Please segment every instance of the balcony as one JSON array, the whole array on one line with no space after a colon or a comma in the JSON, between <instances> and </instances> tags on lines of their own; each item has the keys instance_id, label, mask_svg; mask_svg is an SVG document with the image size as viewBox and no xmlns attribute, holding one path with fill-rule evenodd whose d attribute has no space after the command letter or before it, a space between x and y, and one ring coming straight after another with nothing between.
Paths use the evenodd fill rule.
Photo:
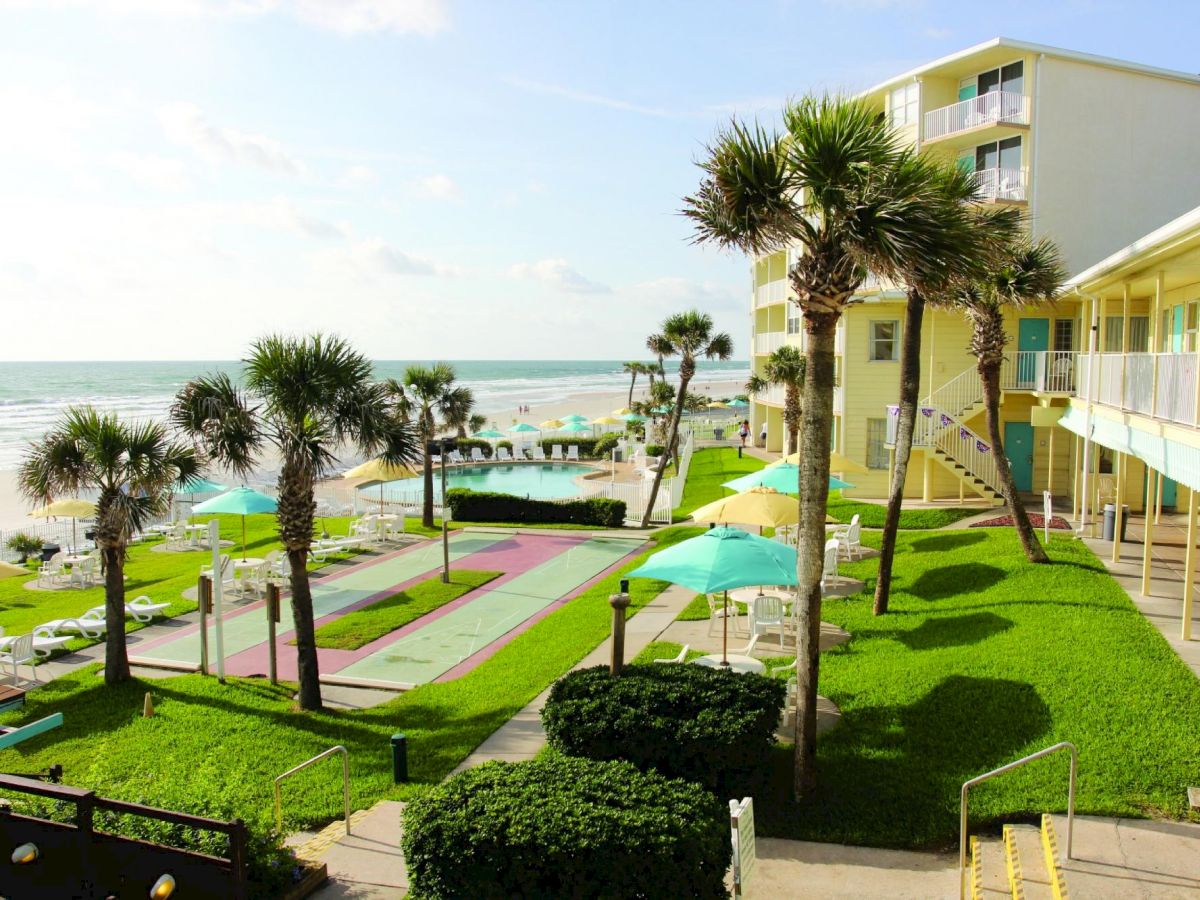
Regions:
<instances>
[{"instance_id":1,"label":"balcony","mask_svg":"<svg viewBox=\"0 0 1200 900\"><path fill-rule=\"evenodd\" d=\"M786 301L787 297L787 281L783 278L757 287L754 291L754 307L761 307Z\"/></svg>"},{"instance_id":2,"label":"balcony","mask_svg":"<svg viewBox=\"0 0 1200 900\"><path fill-rule=\"evenodd\" d=\"M755 353L759 355L767 355L778 349L786 343L787 335L784 331L774 331L770 332L760 332L755 335Z\"/></svg>"},{"instance_id":3,"label":"balcony","mask_svg":"<svg viewBox=\"0 0 1200 900\"><path fill-rule=\"evenodd\" d=\"M773 385L767 386L767 389L752 396L754 401L779 407L783 407L785 403L785 388L781 385ZM839 385L834 388L833 405L833 414L842 415L844 408L844 389Z\"/></svg>"},{"instance_id":4,"label":"balcony","mask_svg":"<svg viewBox=\"0 0 1200 900\"><path fill-rule=\"evenodd\" d=\"M1089 356L1081 355L1079 361L1079 397L1092 400L1098 404L1190 426L1200 425L1197 396L1200 383L1200 353L1105 353L1095 355L1098 372L1091 373Z\"/></svg>"},{"instance_id":5,"label":"balcony","mask_svg":"<svg viewBox=\"0 0 1200 900\"><path fill-rule=\"evenodd\" d=\"M973 173L978 190L978 196L981 201L993 203L1022 203L1027 201L1027 171L1022 168L991 168L978 170Z\"/></svg>"},{"instance_id":6,"label":"balcony","mask_svg":"<svg viewBox=\"0 0 1200 900\"><path fill-rule=\"evenodd\" d=\"M929 143L998 125L1013 126L1028 126L1030 122L1030 98L1023 94L1000 91L993 91L974 98L967 99L926 113L924 124L924 142Z\"/></svg>"}]
</instances>

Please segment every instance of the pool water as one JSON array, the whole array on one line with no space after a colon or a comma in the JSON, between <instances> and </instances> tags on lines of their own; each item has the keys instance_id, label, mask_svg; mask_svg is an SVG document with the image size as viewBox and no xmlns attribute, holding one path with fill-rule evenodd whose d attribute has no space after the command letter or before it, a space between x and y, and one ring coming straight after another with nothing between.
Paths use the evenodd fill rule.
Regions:
<instances>
[{"instance_id":1,"label":"pool water","mask_svg":"<svg viewBox=\"0 0 1200 900\"><path fill-rule=\"evenodd\" d=\"M546 499L555 499L579 496L581 492L574 480L581 475L594 472L594 468L584 465L556 463L526 463L522 464L447 467L447 489L464 488L476 491L495 492ZM421 477L388 482L389 486L404 491L420 492L424 485ZM435 467L434 474L435 492L440 484L440 471Z\"/></svg>"}]
</instances>

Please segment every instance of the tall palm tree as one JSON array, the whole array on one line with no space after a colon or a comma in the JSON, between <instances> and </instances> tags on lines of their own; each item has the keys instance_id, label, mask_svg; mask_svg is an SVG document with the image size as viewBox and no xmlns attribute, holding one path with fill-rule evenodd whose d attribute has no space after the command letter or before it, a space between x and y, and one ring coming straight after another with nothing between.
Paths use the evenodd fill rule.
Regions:
<instances>
[{"instance_id":1,"label":"tall palm tree","mask_svg":"<svg viewBox=\"0 0 1200 900\"><path fill-rule=\"evenodd\" d=\"M771 353L764 366L762 375L752 375L746 386L747 393L760 393L771 385L782 385L784 389L784 404L783 417L788 436L786 453L791 454L797 449L801 412L800 396L803 388L807 363L804 355L795 345L783 345Z\"/></svg>"},{"instance_id":2,"label":"tall palm tree","mask_svg":"<svg viewBox=\"0 0 1200 900\"><path fill-rule=\"evenodd\" d=\"M688 396L687 388L695 374L697 357L726 360L732 356L734 342L726 332L713 333L713 320L709 315L696 310L671 315L662 323L661 331L648 337L647 345L655 352L664 356L680 356L679 374L680 380L667 432L667 440L663 463L675 456L680 421ZM648 528L666 465L658 466L640 526Z\"/></svg>"},{"instance_id":3,"label":"tall palm tree","mask_svg":"<svg viewBox=\"0 0 1200 900\"><path fill-rule=\"evenodd\" d=\"M446 423L466 404L469 408L470 389L455 383L456 373L451 365L440 362L429 366L414 365L406 368L403 386L391 383L402 403L410 407L415 428L422 445L423 463L423 493L422 522L425 527L433 527L433 473L431 443L438 434L442 426L438 422Z\"/></svg>"},{"instance_id":4,"label":"tall palm tree","mask_svg":"<svg viewBox=\"0 0 1200 900\"><path fill-rule=\"evenodd\" d=\"M1000 487L1027 559L1034 564L1048 562L1048 558L1033 529L1026 511L1020 500L1009 461L1004 452L999 413L1001 396L1000 374L1009 337L1004 328L1003 316L1006 309L1047 302L1054 298L1066 276L1060 253L1056 245L1047 238L1032 243L1028 239L1011 242L992 268L953 301L963 312L972 326L971 350L977 358L977 368L981 379L988 433Z\"/></svg>"},{"instance_id":5,"label":"tall palm tree","mask_svg":"<svg viewBox=\"0 0 1200 900\"><path fill-rule=\"evenodd\" d=\"M648 336L646 343L647 349L656 356L656 362L647 365L652 379L656 373L660 379L665 381L664 359L672 354L669 342L665 341L663 335L656 333Z\"/></svg>"},{"instance_id":6,"label":"tall palm tree","mask_svg":"<svg viewBox=\"0 0 1200 900\"><path fill-rule=\"evenodd\" d=\"M628 398L626 406L631 408L633 403L633 393L638 375L647 373L649 370L647 366L640 362L633 361L623 363L623 371L631 375L631 381L629 389Z\"/></svg>"},{"instance_id":7,"label":"tall palm tree","mask_svg":"<svg viewBox=\"0 0 1200 900\"><path fill-rule=\"evenodd\" d=\"M487 416L482 413L473 413L469 416L466 427L469 433L474 434L484 429L487 423ZM459 437L466 437L466 434L460 434Z\"/></svg>"},{"instance_id":8,"label":"tall palm tree","mask_svg":"<svg viewBox=\"0 0 1200 900\"><path fill-rule=\"evenodd\" d=\"M18 486L23 495L35 503L47 503L56 496L73 495L86 490L97 490L95 542L100 551L105 585L106 620L111 623L122 623L125 618L124 564L130 536L169 508L172 491L180 482L199 474L199 465L192 448L170 441L162 424L120 420L115 414L99 412L90 406L69 407L57 425L29 447L18 472ZM104 678L111 685L130 679L124 627L118 625L107 630Z\"/></svg>"},{"instance_id":9,"label":"tall palm tree","mask_svg":"<svg viewBox=\"0 0 1200 900\"><path fill-rule=\"evenodd\" d=\"M290 584L299 680L299 707L308 711L322 708L307 559L314 534L314 482L329 472L343 446L394 464L408 463L416 456L412 431L396 414L385 385L373 382L371 362L339 337L318 334L304 338L268 336L254 342L243 369L244 392L224 373L205 375L186 384L177 395L169 416L174 425L194 440L205 455L241 476L251 473L261 453L271 448L279 455L280 469L277 485L277 528L290 563Z\"/></svg>"},{"instance_id":10,"label":"tall palm tree","mask_svg":"<svg viewBox=\"0 0 1200 900\"><path fill-rule=\"evenodd\" d=\"M1005 244L1014 238L1021 223L1020 213L1013 208L985 209L974 203L977 191L973 176L954 165L946 165L941 172L947 201L959 203L966 216L946 216L942 222L944 241L958 244L958 251L948 255L944 263L931 268L924 257L907 260L902 268L906 289L906 312L901 336L898 411L894 451L894 462L880 550L880 560L873 605L874 615L886 614L888 608L893 564L908 468L915 433L920 381L920 353L923 319L928 297L935 301L956 296L986 272L988 263Z\"/></svg>"},{"instance_id":11,"label":"tall palm tree","mask_svg":"<svg viewBox=\"0 0 1200 900\"><path fill-rule=\"evenodd\" d=\"M684 199L684 214L694 221L697 242L712 243L758 255L795 248L796 255L787 275L802 311L808 341L805 383L801 400L798 598L801 623L797 662L799 708L796 723L794 787L798 799L815 787L816 715L823 552L833 414L836 327L869 271L894 279L906 261L924 253L932 266L947 253L936 238L942 206L937 203L937 165L901 144L877 109L862 99L810 95L788 105L783 112L783 134L735 121L720 130L699 164L704 173L697 193Z\"/></svg>"},{"instance_id":12,"label":"tall palm tree","mask_svg":"<svg viewBox=\"0 0 1200 900\"><path fill-rule=\"evenodd\" d=\"M453 429L458 437L466 439L473 416L473 410L475 402L473 391L468 387L460 385L455 387L450 396L445 407L444 424L447 429ZM476 428L471 431L480 430Z\"/></svg>"}]
</instances>

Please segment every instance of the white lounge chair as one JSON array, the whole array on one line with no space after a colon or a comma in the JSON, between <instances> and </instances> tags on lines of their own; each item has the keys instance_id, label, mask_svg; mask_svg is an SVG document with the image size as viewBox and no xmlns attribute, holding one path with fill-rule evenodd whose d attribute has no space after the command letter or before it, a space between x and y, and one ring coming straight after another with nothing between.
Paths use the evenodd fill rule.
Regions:
<instances>
[{"instance_id":1,"label":"white lounge chair","mask_svg":"<svg viewBox=\"0 0 1200 900\"><path fill-rule=\"evenodd\" d=\"M496 460L503 462L508 462L512 461L512 457L508 448L503 446L501 446L496 449Z\"/></svg>"},{"instance_id":2,"label":"white lounge chair","mask_svg":"<svg viewBox=\"0 0 1200 900\"><path fill-rule=\"evenodd\" d=\"M563 446L559 444L552 445L551 454L551 459L560 461L565 459L563 451Z\"/></svg>"},{"instance_id":3,"label":"white lounge chair","mask_svg":"<svg viewBox=\"0 0 1200 900\"><path fill-rule=\"evenodd\" d=\"M105 614L105 606L91 608L79 617L53 620L39 625L33 630L33 637L55 638L60 636L58 632L79 632L82 636L94 639L98 639L104 635L108 627Z\"/></svg>"},{"instance_id":4,"label":"white lounge chair","mask_svg":"<svg viewBox=\"0 0 1200 900\"><path fill-rule=\"evenodd\" d=\"M545 461L546 457L543 447L540 445L536 445L531 449L532 459L535 461Z\"/></svg>"},{"instance_id":5,"label":"white lounge chair","mask_svg":"<svg viewBox=\"0 0 1200 900\"><path fill-rule=\"evenodd\" d=\"M513 459L515 461L527 461L524 448L519 447L514 447L512 451Z\"/></svg>"},{"instance_id":6,"label":"white lounge chair","mask_svg":"<svg viewBox=\"0 0 1200 900\"><path fill-rule=\"evenodd\" d=\"M829 580L840 578L837 570L840 541L834 537L827 540L825 545L822 575L820 585L823 591L826 587Z\"/></svg>"},{"instance_id":7,"label":"white lounge chair","mask_svg":"<svg viewBox=\"0 0 1200 900\"><path fill-rule=\"evenodd\" d=\"M137 622L148 623L158 614L170 606L168 602L154 602L146 595L140 595L133 600L125 604L126 613L134 618Z\"/></svg>"},{"instance_id":8,"label":"white lounge chair","mask_svg":"<svg viewBox=\"0 0 1200 900\"><path fill-rule=\"evenodd\" d=\"M676 657L668 658L656 658L652 662L666 664L683 663L686 661L687 655L690 649L690 645L684 644L680 652Z\"/></svg>"},{"instance_id":9,"label":"white lounge chair","mask_svg":"<svg viewBox=\"0 0 1200 900\"><path fill-rule=\"evenodd\" d=\"M472 447L470 453L471 461L473 462L480 463L485 462L485 458L480 447Z\"/></svg>"},{"instance_id":10,"label":"white lounge chair","mask_svg":"<svg viewBox=\"0 0 1200 900\"><path fill-rule=\"evenodd\" d=\"M451 464L460 464L464 463L464 459L461 453L456 449L449 451L448 457Z\"/></svg>"},{"instance_id":11,"label":"white lounge chair","mask_svg":"<svg viewBox=\"0 0 1200 900\"><path fill-rule=\"evenodd\" d=\"M579 446L575 444L572 444L567 447L566 459L569 461L579 461Z\"/></svg>"},{"instance_id":12,"label":"white lounge chair","mask_svg":"<svg viewBox=\"0 0 1200 900\"><path fill-rule=\"evenodd\" d=\"M837 539L840 549L848 560L852 560L862 556L860 515L855 514L848 525L838 529L834 533L833 537Z\"/></svg>"}]
</instances>

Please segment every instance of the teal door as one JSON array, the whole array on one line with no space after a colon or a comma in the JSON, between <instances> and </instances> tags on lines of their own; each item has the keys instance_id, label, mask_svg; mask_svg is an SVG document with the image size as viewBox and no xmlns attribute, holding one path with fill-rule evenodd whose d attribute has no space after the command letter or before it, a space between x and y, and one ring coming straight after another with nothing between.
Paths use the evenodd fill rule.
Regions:
<instances>
[{"instance_id":1,"label":"teal door","mask_svg":"<svg viewBox=\"0 0 1200 900\"><path fill-rule=\"evenodd\" d=\"M1174 508L1176 505L1176 482L1161 475L1162 493L1162 506L1165 508ZM1144 508L1150 509L1156 501L1156 498L1148 497L1147 494L1149 483L1148 473L1144 475L1143 490L1143 498Z\"/></svg>"},{"instance_id":2,"label":"teal door","mask_svg":"<svg viewBox=\"0 0 1200 900\"><path fill-rule=\"evenodd\" d=\"M1028 492L1033 490L1033 425L1028 422L1007 422L1005 426L1004 442L1006 455L1009 461L1017 491Z\"/></svg>"},{"instance_id":3,"label":"teal door","mask_svg":"<svg viewBox=\"0 0 1200 900\"><path fill-rule=\"evenodd\" d=\"M1032 388L1036 386L1036 378L1039 362L1044 365L1045 355L1034 355L1038 353L1044 354L1049 348L1050 322L1048 318L1021 318L1018 324L1018 351L1029 351L1018 355L1018 365L1017 382L1020 387Z\"/></svg>"},{"instance_id":4,"label":"teal door","mask_svg":"<svg viewBox=\"0 0 1200 900\"><path fill-rule=\"evenodd\" d=\"M1171 336L1171 351L1174 353L1183 353L1184 317L1184 309L1183 305L1178 305L1173 307L1173 314Z\"/></svg>"}]
</instances>

